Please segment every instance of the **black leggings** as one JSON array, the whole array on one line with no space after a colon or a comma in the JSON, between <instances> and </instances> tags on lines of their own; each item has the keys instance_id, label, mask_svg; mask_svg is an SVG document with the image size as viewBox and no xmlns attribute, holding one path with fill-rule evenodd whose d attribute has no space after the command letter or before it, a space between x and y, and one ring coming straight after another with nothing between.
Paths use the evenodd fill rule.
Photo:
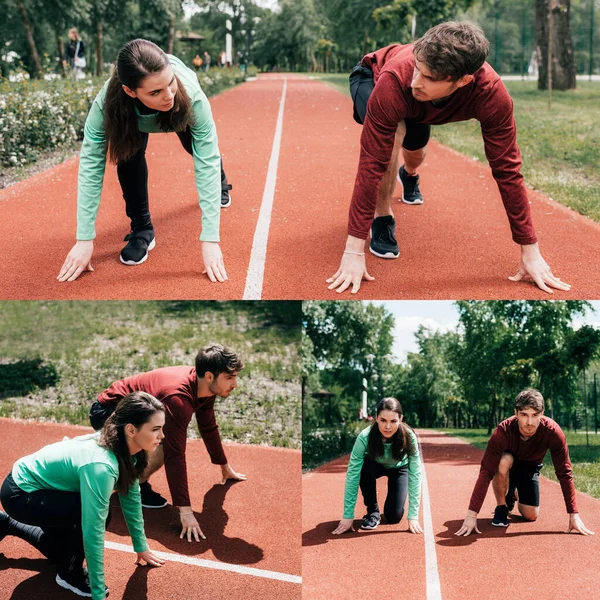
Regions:
<instances>
[{"instance_id":1,"label":"black leggings","mask_svg":"<svg viewBox=\"0 0 600 600\"><path fill-rule=\"evenodd\" d=\"M11 517L7 533L25 540L58 566L59 573L68 573L82 568L85 557L81 524L81 497L79 493L45 489L29 493L22 490L15 482L10 473L4 481L0 493L0 499L5 512ZM110 508L105 526L110 523L111 515Z\"/></svg>"},{"instance_id":2,"label":"black leggings","mask_svg":"<svg viewBox=\"0 0 600 600\"><path fill-rule=\"evenodd\" d=\"M404 466L396 469L389 469L365 456L360 479L360 487L368 514L376 513L380 514L377 498L376 483L377 479L383 476L388 476L388 491L384 506L384 516L389 524L399 523L403 516L408 490L408 467Z\"/></svg>"},{"instance_id":3,"label":"black leggings","mask_svg":"<svg viewBox=\"0 0 600 600\"><path fill-rule=\"evenodd\" d=\"M126 161L118 161L117 166L117 172L126 206L126 213L131 222L131 231L135 233L144 230L153 230L149 208L148 189L148 170L145 155L148 142L148 133L142 133L142 147L135 155ZM184 132L176 132L183 146L188 153L192 155L192 139L190 127ZM222 190L229 190L228 183L221 160L221 182Z\"/></svg>"}]
</instances>

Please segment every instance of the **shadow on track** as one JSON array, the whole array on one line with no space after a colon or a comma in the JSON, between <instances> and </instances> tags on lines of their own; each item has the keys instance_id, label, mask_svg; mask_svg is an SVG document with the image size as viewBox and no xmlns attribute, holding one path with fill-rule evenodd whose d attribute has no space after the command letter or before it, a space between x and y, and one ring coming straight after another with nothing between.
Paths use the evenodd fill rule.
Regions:
<instances>
[{"instance_id":1,"label":"shadow on track","mask_svg":"<svg viewBox=\"0 0 600 600\"><path fill-rule=\"evenodd\" d=\"M148 573L153 567L138 565L128 581L121 600L146 600L148 593Z\"/></svg>"},{"instance_id":2,"label":"shadow on track","mask_svg":"<svg viewBox=\"0 0 600 600\"><path fill-rule=\"evenodd\" d=\"M181 528L177 509L171 506L158 510L144 510L144 524L147 538L156 540L173 552L187 556L197 556L212 550L215 559L231 564L255 564L263 559L264 553L261 548L240 538L227 537L224 533L230 518L223 507L227 492L239 482L230 481L224 485L216 484L204 496L202 513L193 513L207 539L198 542L179 539ZM122 543L130 544L128 532L117 499L113 496L112 505L114 517L108 531L125 538ZM244 517L241 515L237 519L240 523Z\"/></svg>"},{"instance_id":3,"label":"shadow on track","mask_svg":"<svg viewBox=\"0 0 600 600\"><path fill-rule=\"evenodd\" d=\"M377 531L367 531L359 530L360 524L360 519L354 521L355 532L350 531L340 535L333 535L333 532L339 523L339 521L330 521L321 523L317 525L312 529L303 533L302 540L302 546L306 547L319 545L338 540L347 540L351 539L364 540L366 536L374 536L390 534L398 534L411 533L406 529L392 529L385 531L386 525L382 520L382 524ZM401 525L406 526L402 522Z\"/></svg>"},{"instance_id":4,"label":"shadow on track","mask_svg":"<svg viewBox=\"0 0 600 600\"><path fill-rule=\"evenodd\" d=\"M18 584L13 590L9 600L30 600L34 598L48 600L67 600L72 599L73 594L57 585L55 580L56 574L56 569L49 560L42 558L33 559L29 558L9 558L0 553L0 571L11 569L36 572L36 574Z\"/></svg>"}]
</instances>

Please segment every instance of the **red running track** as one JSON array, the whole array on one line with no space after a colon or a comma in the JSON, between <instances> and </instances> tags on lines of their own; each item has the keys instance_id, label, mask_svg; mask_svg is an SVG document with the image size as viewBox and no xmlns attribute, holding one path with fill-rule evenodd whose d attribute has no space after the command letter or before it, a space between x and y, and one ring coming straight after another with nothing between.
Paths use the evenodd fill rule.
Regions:
<instances>
[{"instance_id":1,"label":"red running track","mask_svg":"<svg viewBox=\"0 0 600 600\"><path fill-rule=\"evenodd\" d=\"M175 555L291 575L299 577L301 572L300 541L300 451L235 444L224 444L229 461L237 470L248 475L248 481L220 486L219 468L212 465L202 441L189 440L187 456L191 498L198 520L208 540L190 543L179 539L177 510L170 506L160 511L144 510L146 535L151 549ZM300 600L301 584L171 561L156 570L134 566L135 555L108 548L105 552L106 579L111 598L132 600L205 599L255 598L259 600ZM7 537L0 544L0 600L68 600L76 596L56 586L54 569L37 551L19 539ZM15 460L63 437L81 435L92 430L88 428L0 419L0 455L3 467L0 475L3 480ZM132 545L116 498L112 500L113 516L106 537L107 542ZM151 478L153 488L170 499L163 468Z\"/></svg>"},{"instance_id":2,"label":"red running track","mask_svg":"<svg viewBox=\"0 0 600 600\"><path fill-rule=\"evenodd\" d=\"M328 598L332 600L368 597L377 589L390 593L391 597L424 600L504 600L511 598L522 600L588 600L598 597L600 541L600 502L582 493L577 494L578 509L585 524L598 534L590 537L566 533L568 518L559 484L540 477L541 509L538 521L531 523L514 518L506 530L490 525L495 502L490 488L478 521L482 534L459 539L454 534L461 526L478 472L482 451L459 439L429 430L420 430L419 435L428 483L437 568L441 593L436 595L432 585L426 591L425 576L436 577L425 565L425 537L407 534L405 518L398 526L381 526L374 532L364 532L334 536L330 533L341 516L347 456L303 476L303 594L306 599ZM420 521L422 525L426 498L423 494ZM359 498L355 515L361 517L362 504ZM383 485L378 491L381 500L385 497Z\"/></svg>"},{"instance_id":3,"label":"red running track","mask_svg":"<svg viewBox=\"0 0 600 600\"><path fill-rule=\"evenodd\" d=\"M0 192L0 273L3 299L238 299L243 297L254 236L266 183L284 82L287 78L280 151L272 215L269 228L262 297L266 299L338 299L339 294L327 290L325 280L337 270L345 240L348 209L357 167L361 129L352 119L351 101L345 94L307 76L263 76L211 99L228 177L234 185L232 206L222 211L222 247L230 280L224 284L211 284L202 273L198 238L200 218L191 161L174 134L152 134L148 151L151 205L158 243L145 264L130 268L117 260L128 225L114 167L108 166L97 226L93 272L70 284L60 284L54 279L74 240L77 166L76 158ZM519 249L511 240L507 219L490 168L433 142L421 173L425 205L413 207L396 202L395 209L401 257L391 261L368 255L368 268L377 281L364 284L357 298L418 299L538 299L550 297L529 283L507 281L518 267ZM573 285L571 292L558 292L553 299L600 298L599 264L600 226L535 192L528 191L542 252L556 274Z\"/></svg>"}]
</instances>

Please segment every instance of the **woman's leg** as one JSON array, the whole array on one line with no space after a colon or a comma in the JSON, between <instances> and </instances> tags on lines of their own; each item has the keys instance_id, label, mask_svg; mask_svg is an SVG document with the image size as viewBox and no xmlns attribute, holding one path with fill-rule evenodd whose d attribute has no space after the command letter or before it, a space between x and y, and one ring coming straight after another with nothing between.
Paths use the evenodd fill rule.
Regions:
<instances>
[{"instance_id":1,"label":"woman's leg","mask_svg":"<svg viewBox=\"0 0 600 600\"><path fill-rule=\"evenodd\" d=\"M384 507L384 515L388 524L394 524L399 523L402 518L404 513L404 509L408 492L408 467L404 466L397 469L385 469L388 480L388 491Z\"/></svg>"},{"instance_id":2,"label":"woman's leg","mask_svg":"<svg viewBox=\"0 0 600 600\"><path fill-rule=\"evenodd\" d=\"M43 490L31 493L24 492L16 484L10 474L5 480L0 491L1 502L9 517L7 534L19 537L33 546L48 558L58 564L59 571L68 572L82 568L84 558L83 539L81 527L81 498L79 494L52 490Z\"/></svg>"},{"instance_id":3,"label":"woman's leg","mask_svg":"<svg viewBox=\"0 0 600 600\"><path fill-rule=\"evenodd\" d=\"M153 230L149 209L148 188L148 172L145 154L148 142L148 133L141 133L143 140L142 147L133 157L126 161L119 161L117 165L117 172L126 205L126 213L131 221L131 232L135 234L141 231Z\"/></svg>"},{"instance_id":4,"label":"woman's leg","mask_svg":"<svg viewBox=\"0 0 600 600\"><path fill-rule=\"evenodd\" d=\"M368 515L375 514L379 516L380 512L377 500L376 480L383 475L381 465L367 457L365 457L361 471L360 484L360 488L366 507L366 511Z\"/></svg>"}]
</instances>

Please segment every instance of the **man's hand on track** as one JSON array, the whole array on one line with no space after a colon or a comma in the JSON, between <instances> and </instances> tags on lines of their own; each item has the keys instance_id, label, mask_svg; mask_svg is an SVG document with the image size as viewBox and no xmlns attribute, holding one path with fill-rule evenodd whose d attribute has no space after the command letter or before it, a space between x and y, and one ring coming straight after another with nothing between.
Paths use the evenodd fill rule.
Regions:
<instances>
[{"instance_id":1,"label":"man's hand on track","mask_svg":"<svg viewBox=\"0 0 600 600\"><path fill-rule=\"evenodd\" d=\"M567 533L574 531L579 533L583 535L595 535L595 533L587 528L584 524L580 517L578 513L573 513L569 515L569 525Z\"/></svg>"},{"instance_id":2,"label":"man's hand on track","mask_svg":"<svg viewBox=\"0 0 600 600\"><path fill-rule=\"evenodd\" d=\"M477 514L469 510L461 528L454 535L461 536L466 536L470 535L474 531L479 534L481 533L477 526Z\"/></svg>"},{"instance_id":3,"label":"man's hand on track","mask_svg":"<svg viewBox=\"0 0 600 600\"><path fill-rule=\"evenodd\" d=\"M508 277L509 280L517 282L523 280L531 279L540 289L548 293L553 294L553 288L565 291L569 291L572 287L553 274L549 266L543 258L539 250L539 246L536 242L535 244L521 246L521 258L519 268L516 275Z\"/></svg>"}]
</instances>

